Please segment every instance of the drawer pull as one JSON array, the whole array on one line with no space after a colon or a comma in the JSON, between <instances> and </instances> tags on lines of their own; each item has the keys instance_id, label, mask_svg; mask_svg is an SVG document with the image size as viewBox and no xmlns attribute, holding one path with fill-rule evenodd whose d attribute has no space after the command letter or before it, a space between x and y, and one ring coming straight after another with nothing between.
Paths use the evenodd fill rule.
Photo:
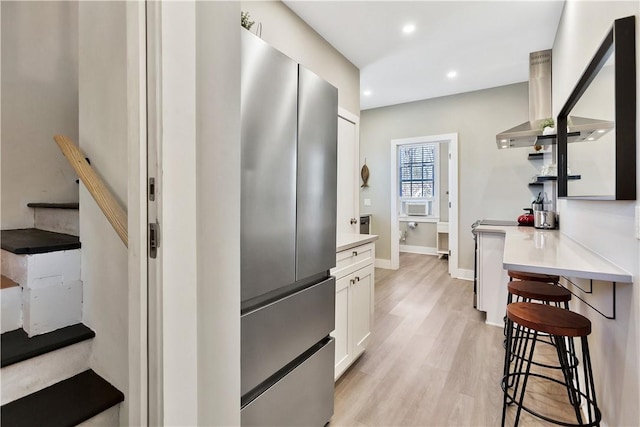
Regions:
<instances>
[{"instance_id":1,"label":"drawer pull","mask_svg":"<svg viewBox=\"0 0 640 427\"><path fill-rule=\"evenodd\" d=\"M350 279L350 284L353 284L351 285L355 284L356 281L354 279Z\"/></svg>"},{"instance_id":2,"label":"drawer pull","mask_svg":"<svg viewBox=\"0 0 640 427\"><path fill-rule=\"evenodd\" d=\"M355 281L359 282L360 280L360 279L357 275L355 278Z\"/></svg>"},{"instance_id":3,"label":"drawer pull","mask_svg":"<svg viewBox=\"0 0 640 427\"><path fill-rule=\"evenodd\" d=\"M352 256L358 256L358 252L357 251L353 251L352 254Z\"/></svg>"}]
</instances>

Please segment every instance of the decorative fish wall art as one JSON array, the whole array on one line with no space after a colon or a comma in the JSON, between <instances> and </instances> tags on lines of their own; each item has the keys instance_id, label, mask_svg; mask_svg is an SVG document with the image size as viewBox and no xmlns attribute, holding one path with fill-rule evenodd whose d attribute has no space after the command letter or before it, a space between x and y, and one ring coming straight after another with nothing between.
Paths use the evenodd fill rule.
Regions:
<instances>
[{"instance_id":1,"label":"decorative fish wall art","mask_svg":"<svg viewBox=\"0 0 640 427\"><path fill-rule=\"evenodd\" d=\"M363 183L360 188L367 188L368 186L368 181L370 174L369 169L366 164L366 160L365 158L365 163L362 168L361 171L361 177L363 181Z\"/></svg>"}]
</instances>

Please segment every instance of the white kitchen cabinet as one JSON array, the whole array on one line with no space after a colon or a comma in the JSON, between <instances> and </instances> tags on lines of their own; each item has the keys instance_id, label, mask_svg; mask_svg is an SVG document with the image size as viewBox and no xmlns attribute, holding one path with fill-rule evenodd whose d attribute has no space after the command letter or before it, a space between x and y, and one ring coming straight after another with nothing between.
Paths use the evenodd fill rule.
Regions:
<instances>
[{"instance_id":1,"label":"white kitchen cabinet","mask_svg":"<svg viewBox=\"0 0 640 427\"><path fill-rule=\"evenodd\" d=\"M335 329L331 335L336 339L335 372L336 381L344 372L364 351L370 338L373 319L374 297L374 271L375 249L374 243L368 243L338 252L336 256L336 267L330 271L336 278L336 300Z\"/></svg>"},{"instance_id":2,"label":"white kitchen cabinet","mask_svg":"<svg viewBox=\"0 0 640 427\"><path fill-rule=\"evenodd\" d=\"M486 323L491 325L503 327L504 323L503 319L505 314L507 297L507 284L509 280L507 272L503 267L503 260L505 240L505 234L498 232L486 232L476 230L478 247L477 256L477 309L486 312Z\"/></svg>"}]
</instances>

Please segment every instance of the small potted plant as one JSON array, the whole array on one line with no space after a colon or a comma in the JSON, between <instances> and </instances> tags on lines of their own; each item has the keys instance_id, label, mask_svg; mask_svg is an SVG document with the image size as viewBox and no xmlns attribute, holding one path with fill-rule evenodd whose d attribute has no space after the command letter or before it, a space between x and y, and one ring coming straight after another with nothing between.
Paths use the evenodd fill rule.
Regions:
<instances>
[{"instance_id":1,"label":"small potted plant","mask_svg":"<svg viewBox=\"0 0 640 427\"><path fill-rule=\"evenodd\" d=\"M242 12L241 10L241 26L248 30L252 29L251 28L255 23L255 21L251 21L249 12Z\"/></svg>"},{"instance_id":2,"label":"small potted plant","mask_svg":"<svg viewBox=\"0 0 640 427\"><path fill-rule=\"evenodd\" d=\"M555 134L555 123L553 119L554 118L549 118L542 120L540 124L540 127L543 133L543 135Z\"/></svg>"}]
</instances>

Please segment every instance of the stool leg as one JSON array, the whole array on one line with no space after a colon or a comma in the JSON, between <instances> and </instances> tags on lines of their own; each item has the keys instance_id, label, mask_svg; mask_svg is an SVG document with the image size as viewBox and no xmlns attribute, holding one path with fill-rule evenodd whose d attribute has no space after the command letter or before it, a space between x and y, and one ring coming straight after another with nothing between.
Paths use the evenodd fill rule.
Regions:
<instances>
[{"instance_id":1,"label":"stool leg","mask_svg":"<svg viewBox=\"0 0 640 427\"><path fill-rule=\"evenodd\" d=\"M525 373L519 400L517 404L518 408L516 412L514 427L517 427L522 410L524 397L532 363L534 351L538 333L534 329L533 333L533 337L531 337L532 334L530 329L527 329L526 338L524 338L526 341L531 343L528 358L523 353L523 359L525 356L527 360ZM517 384L514 390L514 400L516 397Z\"/></svg>"},{"instance_id":2,"label":"stool leg","mask_svg":"<svg viewBox=\"0 0 640 427\"><path fill-rule=\"evenodd\" d=\"M580 409L579 384L575 385L573 383L573 375L571 364L568 357L568 351L566 347L565 337L561 336L554 336L558 358L566 387L570 404L573 406L579 425L583 425L582 415ZM569 340L573 340L570 337Z\"/></svg>"},{"instance_id":3,"label":"stool leg","mask_svg":"<svg viewBox=\"0 0 640 427\"><path fill-rule=\"evenodd\" d=\"M504 427L506 418L506 412L508 396L508 390L509 376L508 378L511 355L511 344L512 338L513 322L507 318L507 321L505 327L506 340L505 347L505 353L503 369L502 387L503 391L503 406L502 413L501 426Z\"/></svg>"},{"instance_id":4,"label":"stool leg","mask_svg":"<svg viewBox=\"0 0 640 427\"><path fill-rule=\"evenodd\" d=\"M510 383L509 375L512 356L513 348L513 338L514 326L512 321L507 318L506 326L505 330L506 336L505 355L504 359L503 374L502 384L503 392L503 405L501 426L504 427L506 419L506 409L508 404L508 400L511 400L509 396L508 390L510 386L509 381Z\"/></svg>"},{"instance_id":5,"label":"stool leg","mask_svg":"<svg viewBox=\"0 0 640 427\"><path fill-rule=\"evenodd\" d=\"M585 378L585 384L589 423L598 426L600 425L601 417L597 404L593 374L592 372L590 354L588 346L587 337L585 336L581 338L583 361L583 367Z\"/></svg>"},{"instance_id":6,"label":"stool leg","mask_svg":"<svg viewBox=\"0 0 640 427\"><path fill-rule=\"evenodd\" d=\"M530 338L529 333L525 338L524 334L525 328L518 324L515 328L515 335L513 340L512 349L512 353L511 357L514 362L514 372L521 372L523 364L525 359L526 349L527 344ZM520 378L520 376L515 376L510 384L510 387L513 387L515 381L514 397L517 392Z\"/></svg>"}]
</instances>

